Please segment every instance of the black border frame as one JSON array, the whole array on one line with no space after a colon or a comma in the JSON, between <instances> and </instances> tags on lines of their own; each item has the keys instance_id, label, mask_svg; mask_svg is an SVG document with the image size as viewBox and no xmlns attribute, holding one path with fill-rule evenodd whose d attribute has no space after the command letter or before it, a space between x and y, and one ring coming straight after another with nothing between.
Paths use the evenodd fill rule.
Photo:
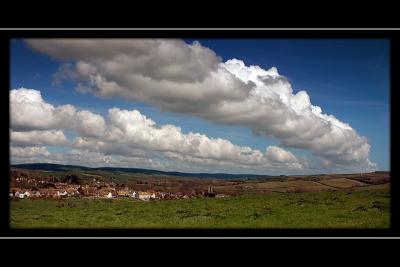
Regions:
<instances>
[{"instance_id":1,"label":"black border frame","mask_svg":"<svg viewBox=\"0 0 400 267\"><path fill-rule=\"evenodd\" d=\"M396 178L391 179L391 229L10 229L9 224L9 179L4 179L9 176L9 129L4 129L0 132L3 145L2 153L4 157L1 170L3 174L0 180L0 217L0 236L11 237L251 237L368 237L400 237L400 215L399 211L400 202L399 181L396 179L397 167L394 161L394 152L398 146L396 139L391 139L391 159L390 164L391 176ZM9 29L0 31L1 59L2 74L9 73L10 56L10 39L17 38L153 38L233 38L251 38L326 39L348 38L355 39L370 39L381 38L390 40L391 61L390 82L391 91L390 96L391 136L396 136L396 129L393 121L396 105L392 105L397 93L396 89L400 84L397 74L400 69L400 31L393 30L365 29L329 29L325 30L293 29L270 30L266 29L186 29L154 29L138 30L121 28L112 30L104 29L73 29L69 30L47 29ZM5 120L3 126L9 124L9 94L4 87L10 88L9 76L3 77L3 95L1 99L5 102L2 106Z\"/></svg>"}]
</instances>

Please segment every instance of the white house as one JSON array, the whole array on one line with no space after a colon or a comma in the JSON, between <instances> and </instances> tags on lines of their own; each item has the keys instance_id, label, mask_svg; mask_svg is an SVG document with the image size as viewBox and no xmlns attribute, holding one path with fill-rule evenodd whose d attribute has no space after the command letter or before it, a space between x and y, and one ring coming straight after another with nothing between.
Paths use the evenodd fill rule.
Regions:
<instances>
[{"instance_id":1,"label":"white house","mask_svg":"<svg viewBox=\"0 0 400 267\"><path fill-rule=\"evenodd\" d=\"M67 192L65 191L61 193L58 191L57 192L57 196L67 196Z\"/></svg>"},{"instance_id":2,"label":"white house","mask_svg":"<svg viewBox=\"0 0 400 267\"><path fill-rule=\"evenodd\" d=\"M147 192L140 192L139 196L138 194L138 199L146 201L150 200L150 199L152 195L153 194L151 194Z\"/></svg>"},{"instance_id":3,"label":"white house","mask_svg":"<svg viewBox=\"0 0 400 267\"><path fill-rule=\"evenodd\" d=\"M109 192L109 194L105 197L109 198L113 198L113 196L111 192Z\"/></svg>"}]
</instances>

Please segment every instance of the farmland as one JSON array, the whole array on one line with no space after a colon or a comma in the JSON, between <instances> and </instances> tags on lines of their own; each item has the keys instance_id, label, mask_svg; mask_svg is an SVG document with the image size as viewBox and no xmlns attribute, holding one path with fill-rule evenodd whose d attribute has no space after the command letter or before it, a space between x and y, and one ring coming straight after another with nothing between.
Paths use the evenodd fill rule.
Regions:
<instances>
[{"instance_id":1,"label":"farmland","mask_svg":"<svg viewBox=\"0 0 400 267\"><path fill-rule=\"evenodd\" d=\"M365 190L360 190L351 192L339 191L332 191L297 193L248 194L227 198L201 198L146 202L128 199L80 199L76 198L58 200L36 199L11 200L11 219L10 223L12 228L300 228L388 228L390 220L390 194L387 186L378 185Z\"/></svg>"},{"instance_id":2,"label":"farmland","mask_svg":"<svg viewBox=\"0 0 400 267\"><path fill-rule=\"evenodd\" d=\"M232 179L209 179L194 177L183 177L158 173L131 173L120 170L116 171L108 170L31 170L12 167L10 171L10 228L193 228L388 228L390 224L390 172L379 172L363 174L342 174L294 176L260 177L248 179L236 177ZM141 199L132 197L132 192L143 194L152 194L154 198ZM26 192L28 197L17 197L16 192ZM214 194L207 194L211 187Z\"/></svg>"},{"instance_id":3,"label":"farmland","mask_svg":"<svg viewBox=\"0 0 400 267\"><path fill-rule=\"evenodd\" d=\"M217 179L200 177L183 177L183 174L168 174L159 172L135 173L122 170L104 169L100 170L75 168L35 170L12 167L10 171L10 228L195 228L388 228L390 224L390 172L378 172L362 174L337 174L323 175L261 177L243 178L234 176L234 179ZM132 198L133 193L152 194L153 198Z\"/></svg>"}]
</instances>

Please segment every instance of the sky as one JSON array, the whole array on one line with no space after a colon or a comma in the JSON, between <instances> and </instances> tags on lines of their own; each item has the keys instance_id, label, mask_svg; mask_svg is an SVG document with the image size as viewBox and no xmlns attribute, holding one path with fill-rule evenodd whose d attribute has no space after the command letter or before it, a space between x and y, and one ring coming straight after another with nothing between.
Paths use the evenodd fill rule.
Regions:
<instances>
[{"instance_id":1,"label":"sky","mask_svg":"<svg viewBox=\"0 0 400 267\"><path fill-rule=\"evenodd\" d=\"M10 154L12 163L46 162L90 166L109 166L151 168L170 171L275 174L303 174L364 172L376 170L389 170L390 138L389 133L390 53L389 41L384 39L191 39L182 40L162 39L119 39L99 40L15 39L10 42L11 49L10 128Z\"/></svg>"}]
</instances>

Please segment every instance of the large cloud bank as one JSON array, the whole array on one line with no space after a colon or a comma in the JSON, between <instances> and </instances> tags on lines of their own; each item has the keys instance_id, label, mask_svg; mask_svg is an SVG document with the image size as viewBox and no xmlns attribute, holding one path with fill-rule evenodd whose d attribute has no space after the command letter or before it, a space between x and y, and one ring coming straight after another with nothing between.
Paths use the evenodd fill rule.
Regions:
<instances>
[{"instance_id":1,"label":"large cloud bank","mask_svg":"<svg viewBox=\"0 0 400 267\"><path fill-rule=\"evenodd\" d=\"M264 153L249 147L236 146L227 140L219 138L210 138L203 134L190 132L185 134L176 125L159 125L136 110L122 110L118 108L109 108L107 118L86 110L78 110L72 105L54 106L43 99L39 90L21 88L10 90L11 122L11 155L15 158L30 158L37 156L47 160L53 158L56 162L72 158L79 162L84 162L104 164L116 163L117 159L128 162L134 160L144 163L150 159L156 159L156 161L150 161L152 167L160 167L162 160L201 164L209 166L218 165L240 167L249 169L276 170L302 170L306 164L305 160L296 158L292 153L281 148L273 146L268 147ZM69 147L73 149L64 155L52 155L43 145L55 145ZM77 136L72 140L68 140L64 134L64 130L74 131Z\"/></svg>"},{"instance_id":2,"label":"large cloud bank","mask_svg":"<svg viewBox=\"0 0 400 267\"><path fill-rule=\"evenodd\" d=\"M120 97L148 102L164 110L189 114L220 123L239 125L250 128L255 133L278 139L282 147L305 149L324 161L326 166L357 166L361 168L374 168L374 164L368 160L370 148L366 138L360 135L349 125L336 119L333 115L324 114L320 107L312 104L306 91L294 92L288 80L278 73L277 68L264 69L258 66L246 66L242 60L232 59L224 62L211 50L196 42L188 44L181 40L161 39L31 39L26 41L32 48L64 62L56 76L58 80L69 79L78 82L77 91L90 92L102 97Z\"/></svg>"}]
</instances>

